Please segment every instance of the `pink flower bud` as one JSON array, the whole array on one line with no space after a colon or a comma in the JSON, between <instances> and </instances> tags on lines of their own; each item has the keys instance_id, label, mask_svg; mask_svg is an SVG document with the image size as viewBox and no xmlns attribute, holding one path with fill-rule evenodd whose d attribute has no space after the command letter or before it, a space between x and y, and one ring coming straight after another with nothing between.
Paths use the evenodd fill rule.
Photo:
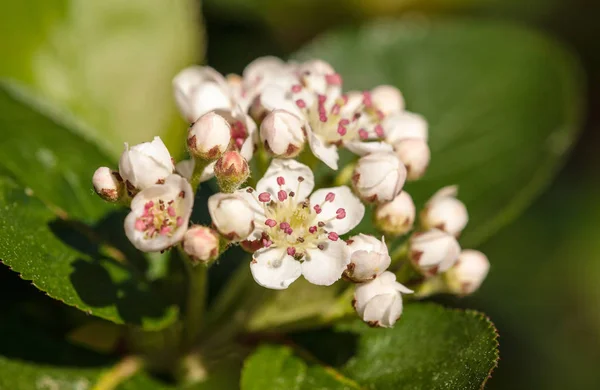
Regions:
<instances>
[{"instance_id":1,"label":"pink flower bud","mask_svg":"<svg viewBox=\"0 0 600 390\"><path fill-rule=\"evenodd\" d=\"M488 258L482 252L467 249L462 251L457 261L444 275L448 289L451 293L459 295L466 295L471 294L477 290L487 275L490 265Z\"/></svg>"},{"instance_id":2,"label":"pink flower bud","mask_svg":"<svg viewBox=\"0 0 600 390\"><path fill-rule=\"evenodd\" d=\"M403 164L393 152L384 152L369 154L360 158L354 170L352 180L354 188L360 198L367 202L383 202L390 201L400 193L405 182L407 173Z\"/></svg>"},{"instance_id":3,"label":"pink flower bud","mask_svg":"<svg viewBox=\"0 0 600 390\"><path fill-rule=\"evenodd\" d=\"M195 158L210 162L219 158L227 149L231 140L231 127L225 118L213 112L209 112L198 119L189 129L187 141L189 153Z\"/></svg>"},{"instance_id":4,"label":"pink flower bud","mask_svg":"<svg viewBox=\"0 0 600 390\"><path fill-rule=\"evenodd\" d=\"M428 277L447 270L455 263L459 256L461 249L455 237L443 231L436 229L432 229L426 232L414 234L410 240L409 257L415 267Z\"/></svg>"},{"instance_id":5,"label":"pink flower bud","mask_svg":"<svg viewBox=\"0 0 600 390\"><path fill-rule=\"evenodd\" d=\"M447 232L453 235L458 236L465 227L469 219L466 207L461 201L456 198L458 190L456 186L449 186L441 189L429 200L420 215L420 220L423 228L427 229L436 228Z\"/></svg>"},{"instance_id":6,"label":"pink flower bud","mask_svg":"<svg viewBox=\"0 0 600 390\"><path fill-rule=\"evenodd\" d=\"M206 263L216 259L219 254L219 243L220 239L218 233L207 227L199 225L193 225L186 232L183 239L183 247L186 252L194 262L201 262Z\"/></svg>"},{"instance_id":7,"label":"pink flower bud","mask_svg":"<svg viewBox=\"0 0 600 390\"><path fill-rule=\"evenodd\" d=\"M223 154L221 158L218 159L215 165L214 170L218 183L222 191L230 193L235 191L241 184L245 182L249 175L249 166L245 158L237 151L230 151Z\"/></svg>"},{"instance_id":8,"label":"pink flower bud","mask_svg":"<svg viewBox=\"0 0 600 390\"><path fill-rule=\"evenodd\" d=\"M267 151L274 156L288 158L295 157L302 151L306 138L304 133L302 120L290 112L283 110L275 110L266 116L261 125L260 130L260 137L264 144Z\"/></svg>"},{"instance_id":9,"label":"pink flower bud","mask_svg":"<svg viewBox=\"0 0 600 390\"><path fill-rule=\"evenodd\" d=\"M395 146L396 154L406 167L408 180L417 180L423 176L429 164L430 158L430 150L425 140L421 139L408 139L398 142Z\"/></svg>"},{"instance_id":10,"label":"pink flower bud","mask_svg":"<svg viewBox=\"0 0 600 390\"><path fill-rule=\"evenodd\" d=\"M374 217L374 222L378 229L391 236L398 236L409 232L413 227L416 212L414 203L411 197L406 191L403 191L391 201L385 203L379 204L375 210Z\"/></svg>"}]
</instances>

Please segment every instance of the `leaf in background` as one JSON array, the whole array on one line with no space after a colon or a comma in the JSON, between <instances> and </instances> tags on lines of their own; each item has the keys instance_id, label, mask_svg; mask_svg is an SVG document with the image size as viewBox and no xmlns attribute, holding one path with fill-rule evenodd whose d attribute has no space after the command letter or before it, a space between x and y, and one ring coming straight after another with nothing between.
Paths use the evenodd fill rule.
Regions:
<instances>
[{"instance_id":1,"label":"leaf in background","mask_svg":"<svg viewBox=\"0 0 600 390\"><path fill-rule=\"evenodd\" d=\"M122 263L103 255L101 242L96 242L90 228L58 219L47 207L11 179L0 177L0 207L3 211L0 217L0 260L20 274L23 279L31 280L36 287L52 297L86 312L117 323L128 323L138 325L149 330L159 329L173 322L177 316L177 308L170 306L153 290L153 286L131 262Z\"/></svg>"},{"instance_id":2,"label":"leaf in background","mask_svg":"<svg viewBox=\"0 0 600 390\"><path fill-rule=\"evenodd\" d=\"M0 40L0 52L7 54L0 64L0 77L10 78L26 83L47 99L60 104L88 124L89 134L115 155L121 152L124 141L135 143L146 141L159 134L175 155L183 149L182 135L186 127L176 113L171 90L171 78L182 68L197 60L203 49L199 7L194 0L142 0L124 1L114 0L98 1L76 0L36 0L24 2L6 2L0 15L0 35L8 38Z\"/></svg>"},{"instance_id":3,"label":"leaf in background","mask_svg":"<svg viewBox=\"0 0 600 390\"><path fill-rule=\"evenodd\" d=\"M343 77L346 89L369 89L380 84L394 84L404 93L409 110L423 114L430 124L431 165L424 179L406 186L416 202L421 204L440 187L458 183L460 190L459 196L468 205L470 222L463 234L462 243L467 246L477 245L521 213L547 186L576 137L582 109L581 70L572 55L555 42L524 28L493 22L420 20L409 22L382 22L357 30L348 30L328 34L299 52L298 58L322 58L330 62Z\"/></svg>"},{"instance_id":4,"label":"leaf in background","mask_svg":"<svg viewBox=\"0 0 600 390\"><path fill-rule=\"evenodd\" d=\"M474 311L462 311L454 309L446 309L438 305L425 303L415 303L407 305L401 318L392 329L370 328L360 321L338 326L339 330L356 333L359 337L357 352L355 356L349 360L342 371L347 376L374 389L432 390L441 389L481 389L499 360L496 329L486 316Z\"/></svg>"},{"instance_id":5,"label":"leaf in background","mask_svg":"<svg viewBox=\"0 0 600 390\"><path fill-rule=\"evenodd\" d=\"M295 357L290 347L265 345L260 347L245 361L241 381L241 390L301 390L328 389L332 390L353 389L361 389L356 383L349 379L342 376L333 369L317 365L308 365L299 358Z\"/></svg>"}]
</instances>

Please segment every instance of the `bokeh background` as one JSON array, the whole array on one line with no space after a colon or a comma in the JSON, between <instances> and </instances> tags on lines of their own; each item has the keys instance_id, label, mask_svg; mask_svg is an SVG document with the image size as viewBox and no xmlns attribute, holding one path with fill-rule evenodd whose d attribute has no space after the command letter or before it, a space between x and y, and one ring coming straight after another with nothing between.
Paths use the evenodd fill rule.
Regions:
<instances>
[{"instance_id":1,"label":"bokeh background","mask_svg":"<svg viewBox=\"0 0 600 390\"><path fill-rule=\"evenodd\" d=\"M0 75L28 85L73 115L87 136L100 142L110 153L118 154L124 140L134 143L146 140L151 135L160 134L172 148L186 128L175 112L170 89L170 78L183 67L194 62L206 62L223 73L240 72L251 59L268 54L287 57L324 32L340 28L351 31L385 16L388 21L428 23L433 20L475 21L483 26L504 23L523 25L561 43L577 57L581 71L582 93L571 102L584 117L576 125L582 130L573 150L549 187L520 217L506 225L479 246L493 262L489 278L478 293L466 299L441 299L447 304L478 309L487 313L499 328L501 361L487 387L493 389L600 389L600 174L600 113L600 3L590 0L208 0L202 4L191 0L137 0L123 1L55 0L1 1L0 6ZM40 300L52 311L55 303L2 267L0 274L1 309L5 312L31 320L44 315L27 309ZM503 44L518 47L523 43L508 33ZM502 79L504 75L491 73L490 84ZM538 112L539 123L553 112ZM53 327L60 328L62 316L54 317ZM448 67L448 79L456 72ZM365 60L360 58L346 58L351 62Z\"/></svg>"}]
</instances>

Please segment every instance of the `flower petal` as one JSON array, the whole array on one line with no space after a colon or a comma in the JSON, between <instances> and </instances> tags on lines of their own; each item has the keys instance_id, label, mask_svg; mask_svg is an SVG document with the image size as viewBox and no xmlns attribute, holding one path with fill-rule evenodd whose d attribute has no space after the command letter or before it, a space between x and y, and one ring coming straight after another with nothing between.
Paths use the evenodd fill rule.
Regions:
<instances>
[{"instance_id":1,"label":"flower petal","mask_svg":"<svg viewBox=\"0 0 600 390\"><path fill-rule=\"evenodd\" d=\"M323 250L317 249L309 249L302 265L302 275L312 284L328 286L339 280L344 270L349 262L349 252L344 242L340 241L332 242L326 242Z\"/></svg>"},{"instance_id":2,"label":"flower petal","mask_svg":"<svg viewBox=\"0 0 600 390\"><path fill-rule=\"evenodd\" d=\"M314 134L310 128L310 126L306 125L305 128L310 149L316 157L322 161L332 169L337 171L338 165L339 155L337 151L337 147L333 145L327 146L324 143L318 136Z\"/></svg>"},{"instance_id":3,"label":"flower petal","mask_svg":"<svg viewBox=\"0 0 600 390\"><path fill-rule=\"evenodd\" d=\"M314 187L314 175L309 167L294 160L288 159L273 159L269 167L264 175L258 182L256 187L257 193L269 192L274 199L277 199L277 192L283 189L288 193L291 191L295 192L294 199L298 202L304 201L310 194ZM278 177L283 178L285 182L281 187L278 183ZM302 179L301 183L299 180L300 176Z\"/></svg>"},{"instance_id":4,"label":"flower petal","mask_svg":"<svg viewBox=\"0 0 600 390\"><path fill-rule=\"evenodd\" d=\"M363 318L364 322L377 322L377 325L381 327L391 327L401 315L402 309L402 300L399 294L389 293L375 296L367 303L364 311Z\"/></svg>"},{"instance_id":5,"label":"flower petal","mask_svg":"<svg viewBox=\"0 0 600 390\"><path fill-rule=\"evenodd\" d=\"M371 142L355 141L351 141L344 144L345 147L352 152L360 156L363 156L367 154L373 153L392 152L393 150L393 146L385 142Z\"/></svg>"},{"instance_id":6,"label":"flower petal","mask_svg":"<svg viewBox=\"0 0 600 390\"><path fill-rule=\"evenodd\" d=\"M303 117L302 113L296 104L289 95L289 91L282 86L273 84L266 86L260 95L260 103L268 112L277 109L283 109L299 117Z\"/></svg>"},{"instance_id":7,"label":"flower petal","mask_svg":"<svg viewBox=\"0 0 600 390\"><path fill-rule=\"evenodd\" d=\"M311 205L323 204L322 211L319 215L319 220L324 221L326 230L333 231L339 235L345 234L358 225L364 216L365 212L365 207L357 197L352 192L347 186L342 186L338 187L320 189L311 194L310 201ZM340 208L344 209L346 216L341 219L336 219L337 212ZM333 202L327 202L323 203L330 192L336 196Z\"/></svg>"},{"instance_id":8,"label":"flower petal","mask_svg":"<svg viewBox=\"0 0 600 390\"><path fill-rule=\"evenodd\" d=\"M286 253L284 248L274 247L260 249L253 254L253 259L250 264L251 273L256 282L261 286L272 289L285 289L300 276L302 272L300 263Z\"/></svg>"}]
</instances>

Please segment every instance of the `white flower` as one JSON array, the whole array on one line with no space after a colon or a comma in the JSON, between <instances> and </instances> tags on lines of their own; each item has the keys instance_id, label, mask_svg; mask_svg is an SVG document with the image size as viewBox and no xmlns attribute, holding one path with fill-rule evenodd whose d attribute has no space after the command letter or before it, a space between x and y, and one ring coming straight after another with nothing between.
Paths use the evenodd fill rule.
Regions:
<instances>
[{"instance_id":1,"label":"white flower","mask_svg":"<svg viewBox=\"0 0 600 390\"><path fill-rule=\"evenodd\" d=\"M376 208L374 214L374 222L378 229L387 234L394 236L398 236L406 233L412 229L413 227L416 212L414 203L411 196L405 191L401 191L392 201L380 204Z\"/></svg>"},{"instance_id":2,"label":"white flower","mask_svg":"<svg viewBox=\"0 0 600 390\"><path fill-rule=\"evenodd\" d=\"M423 176L429 164L430 158L430 151L427 142L421 139L406 139L395 144L396 154L406 167L408 180L417 180Z\"/></svg>"},{"instance_id":3,"label":"white flower","mask_svg":"<svg viewBox=\"0 0 600 390\"><path fill-rule=\"evenodd\" d=\"M449 186L441 189L432 196L425 206L421 213L421 223L424 229L436 228L447 232L453 235L458 236L466 226L468 221L468 214L466 206L459 200L456 197L458 190L458 186Z\"/></svg>"},{"instance_id":4,"label":"white flower","mask_svg":"<svg viewBox=\"0 0 600 390\"><path fill-rule=\"evenodd\" d=\"M490 265L488 258L481 252L474 250L463 250L460 255L457 261L444 275L449 291L454 294L463 295L471 294L477 290L487 275Z\"/></svg>"},{"instance_id":5,"label":"white flower","mask_svg":"<svg viewBox=\"0 0 600 390\"><path fill-rule=\"evenodd\" d=\"M216 259L219 253L219 235L214 230L204 226L198 225L193 225L185 233L183 239L183 249L190 257L193 262L209 262Z\"/></svg>"},{"instance_id":6,"label":"white flower","mask_svg":"<svg viewBox=\"0 0 600 390\"><path fill-rule=\"evenodd\" d=\"M100 167L95 172L92 180L95 191L102 199L111 202L116 202L123 196L124 190L124 186L123 181L119 174L106 167Z\"/></svg>"},{"instance_id":7,"label":"white flower","mask_svg":"<svg viewBox=\"0 0 600 390\"><path fill-rule=\"evenodd\" d=\"M131 203L131 211L126 218L124 225L127 237L137 249L146 252L162 251L180 242L186 232L193 205L194 196L191 186L185 178L175 174L166 178L164 184L158 184L145 188L134 197Z\"/></svg>"},{"instance_id":8,"label":"white flower","mask_svg":"<svg viewBox=\"0 0 600 390\"><path fill-rule=\"evenodd\" d=\"M392 327L401 315L403 307L401 293L411 293L414 292L396 281L396 277L392 272L386 271L373 280L369 282L357 285L355 291L353 305L360 317L371 326L382 327Z\"/></svg>"},{"instance_id":9,"label":"white flower","mask_svg":"<svg viewBox=\"0 0 600 390\"><path fill-rule=\"evenodd\" d=\"M240 241L245 239L254 231L254 212L249 203L242 197L237 194L233 194L217 193L208 198L208 204L209 213L213 223L217 230L226 238L231 241Z\"/></svg>"},{"instance_id":10,"label":"white flower","mask_svg":"<svg viewBox=\"0 0 600 390\"><path fill-rule=\"evenodd\" d=\"M240 195L245 197L254 209L255 230L249 240L263 247L254 253L250 267L254 279L262 286L274 289L285 289L302 274L311 283L319 285L330 285L340 278L350 259L346 244L338 237L348 232L360 222L364 215L365 209L361 202L353 195L347 186L320 189L310 195L314 185L314 175L308 167L293 160L274 159L264 176L258 183L255 190L250 188L238 191Z\"/></svg>"},{"instance_id":11,"label":"white flower","mask_svg":"<svg viewBox=\"0 0 600 390\"><path fill-rule=\"evenodd\" d=\"M125 142L125 150L121 156L119 162L119 174L125 182L128 190L133 193L162 182L174 172L174 164L167 148L159 137L155 137L152 142L147 142L130 147Z\"/></svg>"},{"instance_id":12,"label":"white flower","mask_svg":"<svg viewBox=\"0 0 600 390\"><path fill-rule=\"evenodd\" d=\"M189 129L187 141L188 149L191 155L197 158L208 161L213 161L219 158L227 149L231 141L231 127L225 118L215 112L208 112L200 117Z\"/></svg>"},{"instance_id":13,"label":"white flower","mask_svg":"<svg viewBox=\"0 0 600 390\"><path fill-rule=\"evenodd\" d=\"M266 150L275 156L289 158L297 156L302 151L306 138L304 134L303 123L298 117L284 110L274 110L264 118L260 127L260 137L264 144Z\"/></svg>"},{"instance_id":14,"label":"white flower","mask_svg":"<svg viewBox=\"0 0 600 390\"><path fill-rule=\"evenodd\" d=\"M359 283L366 282L377 277L382 273L390 266L391 260L383 236L381 241L371 235L360 234L350 238L347 242L350 253L350 262L347 266L344 276L354 282Z\"/></svg>"},{"instance_id":15,"label":"white flower","mask_svg":"<svg viewBox=\"0 0 600 390\"><path fill-rule=\"evenodd\" d=\"M454 236L438 229L432 229L423 233L414 234L411 238L409 256L414 265L426 275L434 275L440 272L444 272L454 265L459 256L461 249Z\"/></svg>"},{"instance_id":16,"label":"white flower","mask_svg":"<svg viewBox=\"0 0 600 390\"><path fill-rule=\"evenodd\" d=\"M393 113L385 118L382 123L385 133L385 141L393 145L401 141L408 139L419 139L427 141L428 137L428 125L425 119L420 115L406 111Z\"/></svg>"},{"instance_id":17,"label":"white flower","mask_svg":"<svg viewBox=\"0 0 600 390\"><path fill-rule=\"evenodd\" d=\"M220 73L210 67L193 66L183 70L174 78L172 83L176 102L183 117L190 123L194 122L201 116L213 110L232 110L235 106L228 83Z\"/></svg>"},{"instance_id":18,"label":"white flower","mask_svg":"<svg viewBox=\"0 0 600 390\"><path fill-rule=\"evenodd\" d=\"M364 156L359 159L355 168L352 179L353 185L356 191L363 200L369 202L381 202L390 201L396 197L400 192L405 182L407 173L405 167L395 154L391 152L385 153L375 153Z\"/></svg>"}]
</instances>

